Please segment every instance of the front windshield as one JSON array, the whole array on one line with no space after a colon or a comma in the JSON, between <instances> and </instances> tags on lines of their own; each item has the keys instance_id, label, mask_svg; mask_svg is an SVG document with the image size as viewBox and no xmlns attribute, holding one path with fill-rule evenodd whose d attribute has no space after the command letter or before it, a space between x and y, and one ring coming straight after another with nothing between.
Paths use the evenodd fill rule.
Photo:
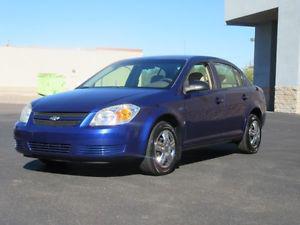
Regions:
<instances>
[{"instance_id":1,"label":"front windshield","mask_svg":"<svg viewBox=\"0 0 300 225\"><path fill-rule=\"evenodd\" d=\"M77 88L103 88L108 87L131 88L169 88L175 81L185 63L185 60L176 60L144 61L138 60L136 61L126 61L126 63L116 63L109 66L99 72L80 86Z\"/></svg>"}]
</instances>

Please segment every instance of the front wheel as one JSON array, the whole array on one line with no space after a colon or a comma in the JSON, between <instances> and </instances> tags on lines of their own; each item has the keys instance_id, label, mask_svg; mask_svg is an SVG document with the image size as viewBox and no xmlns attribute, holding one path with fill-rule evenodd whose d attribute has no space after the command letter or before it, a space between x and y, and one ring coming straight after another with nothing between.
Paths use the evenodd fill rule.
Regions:
<instances>
[{"instance_id":1,"label":"front wheel","mask_svg":"<svg viewBox=\"0 0 300 225\"><path fill-rule=\"evenodd\" d=\"M168 122L162 121L155 125L151 132L149 139L145 157L141 163L140 168L144 173L152 175L163 175L167 174L171 172L175 169L176 165L179 160L180 156L180 150L178 142L178 138L176 134L175 130Z\"/></svg>"},{"instance_id":2,"label":"front wheel","mask_svg":"<svg viewBox=\"0 0 300 225\"><path fill-rule=\"evenodd\" d=\"M258 152L261 141L261 122L259 118L255 115L254 114L250 114L248 119L246 127L244 133L243 137L238 146L242 153L253 154Z\"/></svg>"}]
</instances>

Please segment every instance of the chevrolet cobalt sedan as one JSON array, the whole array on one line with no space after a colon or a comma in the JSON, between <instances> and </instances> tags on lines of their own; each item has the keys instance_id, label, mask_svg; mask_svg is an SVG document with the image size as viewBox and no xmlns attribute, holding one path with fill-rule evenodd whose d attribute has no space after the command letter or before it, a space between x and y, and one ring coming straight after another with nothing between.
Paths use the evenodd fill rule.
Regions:
<instances>
[{"instance_id":1,"label":"chevrolet cobalt sedan","mask_svg":"<svg viewBox=\"0 0 300 225\"><path fill-rule=\"evenodd\" d=\"M183 151L211 144L231 142L237 144L242 153L257 153L261 140L261 129L265 119L266 106L265 99L262 89L251 84L240 69L228 61L212 57L196 56L166 56L164 57L145 57L120 61L105 68L93 76L74 90L37 99L26 106L23 110L19 120L15 126L14 135L16 142L16 150L27 157L37 158L45 164L62 161L80 161L84 162L103 161L107 162L117 159L135 159L144 173L154 175L162 175L172 172L179 162Z\"/></svg>"}]
</instances>

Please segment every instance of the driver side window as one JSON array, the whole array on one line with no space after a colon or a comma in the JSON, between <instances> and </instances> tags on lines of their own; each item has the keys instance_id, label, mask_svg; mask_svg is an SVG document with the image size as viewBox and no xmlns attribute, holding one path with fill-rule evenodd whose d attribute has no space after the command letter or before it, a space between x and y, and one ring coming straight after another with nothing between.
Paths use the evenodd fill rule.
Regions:
<instances>
[{"instance_id":1,"label":"driver side window","mask_svg":"<svg viewBox=\"0 0 300 225\"><path fill-rule=\"evenodd\" d=\"M202 64L195 64L191 69L187 78L188 85L189 84L193 81L198 80L196 81L201 81L207 83L209 86L211 90L212 88L212 84L211 77L209 71L208 65Z\"/></svg>"}]
</instances>

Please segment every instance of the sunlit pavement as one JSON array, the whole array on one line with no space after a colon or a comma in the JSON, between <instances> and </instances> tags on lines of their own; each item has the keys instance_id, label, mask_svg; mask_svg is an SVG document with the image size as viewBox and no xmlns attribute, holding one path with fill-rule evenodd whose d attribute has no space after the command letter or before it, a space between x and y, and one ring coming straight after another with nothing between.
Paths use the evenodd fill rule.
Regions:
<instances>
[{"instance_id":1,"label":"sunlit pavement","mask_svg":"<svg viewBox=\"0 0 300 225\"><path fill-rule=\"evenodd\" d=\"M215 225L278 224L300 224L300 116L272 113L267 114L267 121L263 131L263 142L259 153L255 155L238 154L235 145L229 144L196 150L184 153L182 165L172 174L160 177L142 176L133 164L64 164L59 167L46 167L35 159L24 158L14 150L13 127L22 106L18 105L0 104L0 224L42 225L47 224L90 224L94 225L117 224L140 225L145 224L177 224L184 225L191 224L200 225L211 224Z\"/></svg>"}]
</instances>

